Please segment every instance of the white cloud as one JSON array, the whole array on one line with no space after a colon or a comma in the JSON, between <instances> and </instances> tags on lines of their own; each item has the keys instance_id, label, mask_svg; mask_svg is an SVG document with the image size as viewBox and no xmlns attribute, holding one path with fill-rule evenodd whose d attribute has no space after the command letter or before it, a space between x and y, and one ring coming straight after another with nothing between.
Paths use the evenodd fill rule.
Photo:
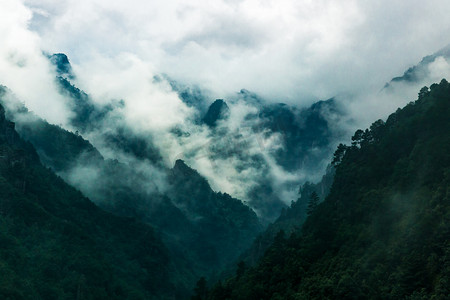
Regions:
<instances>
[{"instance_id":1,"label":"white cloud","mask_svg":"<svg viewBox=\"0 0 450 300\"><path fill-rule=\"evenodd\" d=\"M65 124L69 115L65 105L65 101L57 92L55 88L54 76L51 71L52 70L48 60L43 55L40 47L42 42L37 34L30 31L27 26L32 16L31 11L18 2L13 0L6 0L1 2L0 17L0 61L0 84L5 85L13 91L21 100L26 102L28 107L44 118L53 123L60 124Z\"/></svg>"},{"instance_id":2,"label":"white cloud","mask_svg":"<svg viewBox=\"0 0 450 300\"><path fill-rule=\"evenodd\" d=\"M386 79L402 72L405 68L450 42L447 33L450 28L450 20L445 13L450 10L450 4L447 0L417 1L358 1L354 0L336 1L253 0L233 1L219 0L207 3L197 0L171 1L148 1L136 0L122 1L84 0L43 1L25 0L26 4L34 9L35 15L31 24L41 37L43 46L48 50L65 52L78 64L84 64L99 55L114 57L123 52L135 54L140 59L155 66L155 71L167 73L176 79L199 84L221 95L246 88L270 98L278 97L292 101L310 101L315 98L324 98L351 91L360 92L383 84Z\"/></svg>"}]
</instances>

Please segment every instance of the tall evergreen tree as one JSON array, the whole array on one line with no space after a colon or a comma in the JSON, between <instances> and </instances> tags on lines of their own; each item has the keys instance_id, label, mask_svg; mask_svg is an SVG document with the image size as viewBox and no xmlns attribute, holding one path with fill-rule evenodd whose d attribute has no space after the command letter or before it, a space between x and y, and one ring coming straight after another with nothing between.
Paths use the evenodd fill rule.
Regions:
<instances>
[{"instance_id":1,"label":"tall evergreen tree","mask_svg":"<svg viewBox=\"0 0 450 300\"><path fill-rule=\"evenodd\" d=\"M312 214L316 209L319 203L319 197L315 191L313 191L310 196L310 197L307 208L307 214L308 216Z\"/></svg>"}]
</instances>

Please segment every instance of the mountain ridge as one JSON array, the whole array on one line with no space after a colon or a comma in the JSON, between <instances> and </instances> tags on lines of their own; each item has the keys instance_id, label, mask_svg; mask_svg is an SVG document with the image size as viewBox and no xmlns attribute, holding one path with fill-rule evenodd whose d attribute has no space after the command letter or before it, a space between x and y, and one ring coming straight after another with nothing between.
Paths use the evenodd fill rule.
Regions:
<instances>
[{"instance_id":1,"label":"mountain ridge","mask_svg":"<svg viewBox=\"0 0 450 300\"><path fill-rule=\"evenodd\" d=\"M248 268L243 263L237 269L235 276L225 281L219 282L209 291L203 289L194 296L202 299L447 299L450 291L447 284L450 279L450 247L448 243L450 214L449 188L450 184L450 137L448 133L450 109L450 85L445 79L420 91L418 100L390 115L386 121L378 120L368 130L356 130L351 146L339 145L333 160L336 171L330 193L306 220L301 229L287 237L281 230L256 266Z\"/></svg>"},{"instance_id":2,"label":"mountain ridge","mask_svg":"<svg viewBox=\"0 0 450 300\"><path fill-rule=\"evenodd\" d=\"M121 218L105 212L100 209L78 191L66 184L63 180L41 165L38 155L31 143L24 141L14 129L14 124L5 118L3 106L0 105L0 225L0 238L2 245L0 252L0 296L6 299L71 299L82 297L89 299L121 299L128 297L139 299L174 299L186 294L186 287L177 282L177 276L164 245L151 227L130 218Z\"/></svg>"}]
</instances>

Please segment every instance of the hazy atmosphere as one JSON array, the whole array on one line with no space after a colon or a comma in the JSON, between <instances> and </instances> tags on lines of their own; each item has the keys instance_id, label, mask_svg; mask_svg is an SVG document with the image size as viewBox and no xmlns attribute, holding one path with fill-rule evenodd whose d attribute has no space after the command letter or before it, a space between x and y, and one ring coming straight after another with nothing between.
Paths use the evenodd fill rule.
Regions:
<instances>
[{"instance_id":1,"label":"hazy atmosphere","mask_svg":"<svg viewBox=\"0 0 450 300\"><path fill-rule=\"evenodd\" d=\"M389 78L401 75L408 67L416 64L425 56L435 52L448 44L447 33L450 28L450 21L447 15L450 4L446 1L321 1L216 1L206 4L200 1L103 1L99 0L61 1L26 1L4 0L2 4L2 65L9 65L9 70L2 68L2 81L14 82L16 76L26 73L31 85L38 68L45 68L40 58L42 50L48 53L66 53L78 75L78 85L97 99L116 97L132 98L133 94L141 93L158 102L164 90L151 85L152 75L165 74L183 83L199 85L212 93L212 97L223 98L244 88L273 101L307 103L340 95L352 95L380 89ZM173 102L169 96L165 103Z\"/></svg>"},{"instance_id":2,"label":"hazy atmosphere","mask_svg":"<svg viewBox=\"0 0 450 300\"><path fill-rule=\"evenodd\" d=\"M282 146L277 135L254 131L255 122L247 121L247 115L258 111L254 104L245 100L239 90L244 89L266 104L283 102L298 108L305 108L317 101L335 97L346 112L334 125L342 130L331 143L331 150L357 128L367 126L375 119L384 118L392 111L414 99L419 88L448 76L450 72L448 57L439 57L426 66L427 70L416 82L396 85L388 92L381 90L387 82L421 61L422 57L435 53L448 44L447 34L450 29L450 20L447 15L450 5L447 1L408 2L400 1L217 1L207 4L198 1L32 1L4 0L0 11L1 31L0 82L32 111L49 122L75 131L69 120L73 117L68 98L59 92L54 80L55 72L46 55L62 52L68 56L73 72L72 83L88 94L98 106L121 100L127 104L117 112L118 118L134 131L151 135L155 146L159 149L167 167L172 167L176 159L184 159L210 181L214 190L226 192L247 202L249 190L263 180L271 182L279 197L285 203L295 200L299 182L320 180L329 161L330 150L315 165L286 171L269 155ZM196 125L195 121L217 97L226 100L232 116L221 124L231 132L226 138L212 138L208 128ZM102 136L118 124L115 120L106 120L94 130L83 134L108 158L131 160L113 149L102 148ZM192 107L183 102L171 82L200 92L205 103L200 107ZM243 171L237 168L255 154L263 156L266 167L249 167ZM238 156L212 157L210 145L228 152L241 152ZM190 134L174 139L173 128ZM78 177L73 174L69 177L76 181Z\"/></svg>"},{"instance_id":3,"label":"hazy atmosphere","mask_svg":"<svg viewBox=\"0 0 450 300\"><path fill-rule=\"evenodd\" d=\"M450 1L326 0L163 0L0 0L0 299L129 299L206 300L245 299L448 299L450 277L449 217L450 173Z\"/></svg>"}]
</instances>

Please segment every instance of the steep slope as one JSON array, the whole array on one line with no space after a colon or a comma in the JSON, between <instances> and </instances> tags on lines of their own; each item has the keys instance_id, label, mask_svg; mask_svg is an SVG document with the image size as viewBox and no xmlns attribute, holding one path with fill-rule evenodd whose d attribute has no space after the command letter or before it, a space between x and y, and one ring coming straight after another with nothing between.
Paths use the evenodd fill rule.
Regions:
<instances>
[{"instance_id":1,"label":"steep slope","mask_svg":"<svg viewBox=\"0 0 450 300\"><path fill-rule=\"evenodd\" d=\"M242 261L247 266L254 266L272 244L278 233L281 231L288 235L299 230L307 218L308 205L314 192L317 195L320 202L324 200L328 194L332 185L335 171L334 167L330 166L327 170L326 174L322 177L321 181L315 184L313 183L307 182L300 187L299 192L299 197L296 201L292 201L291 205L287 208L282 210L280 216L272 223L253 241L252 245L241 254L239 261ZM229 268L234 270L237 268Z\"/></svg>"},{"instance_id":2,"label":"steep slope","mask_svg":"<svg viewBox=\"0 0 450 300\"><path fill-rule=\"evenodd\" d=\"M351 146L340 145L335 153L336 175L329 195L316 209L306 221L301 230L287 238L280 232L257 266L246 270L242 264L235 277L216 285L206 298L204 288L202 292L203 298L216 299L442 299L448 299L450 276L450 130L450 84L443 79L440 84L433 84L430 88L422 89L418 99L390 116L386 122L376 121L368 130L355 132Z\"/></svg>"},{"instance_id":3,"label":"steep slope","mask_svg":"<svg viewBox=\"0 0 450 300\"><path fill-rule=\"evenodd\" d=\"M183 273L187 285L192 284L198 276L206 276L221 269L224 265L234 260L247 247L262 228L255 213L239 200L233 198L228 195L214 192L204 178L181 161L177 161L173 169L160 168L159 172L150 174L142 169L142 162L150 156L136 136L125 131L120 135L110 135L116 139L115 145L124 151L132 152L139 160L124 162L104 158L92 144L78 135L46 122L30 113L25 107L20 106L13 111L7 112L15 119L17 129L24 138L35 146L42 162L52 169L66 181L79 189L103 209L120 216L136 218L156 228L170 251L170 256ZM0 101L4 100L5 96L0 93Z\"/></svg>"},{"instance_id":4,"label":"steep slope","mask_svg":"<svg viewBox=\"0 0 450 300\"><path fill-rule=\"evenodd\" d=\"M193 233L182 236L178 235L183 247L192 251L191 255L198 265L208 270L205 274L210 274L214 271L221 270L224 266L237 258L239 254L249 246L256 235L262 228L256 215L250 208L242 204L240 200L232 198L229 194L216 193L210 187L207 181L194 170L189 167L181 160L177 160L169 176L170 189L168 195L189 220L194 228Z\"/></svg>"},{"instance_id":5,"label":"steep slope","mask_svg":"<svg viewBox=\"0 0 450 300\"><path fill-rule=\"evenodd\" d=\"M23 141L14 129L14 123L5 119L4 110L0 105L0 238L1 242L0 255L0 297L4 299L162 299L177 299L187 291L176 281L177 275L168 256L168 251L151 227L131 219L120 218L104 212L98 208L78 191L69 186L48 169L42 166L36 152L31 144Z\"/></svg>"},{"instance_id":6,"label":"steep slope","mask_svg":"<svg viewBox=\"0 0 450 300\"><path fill-rule=\"evenodd\" d=\"M319 101L306 108L301 109L281 103L277 104L263 106L259 114L261 121L258 125L258 131L269 130L274 133L280 133L282 136L282 142L284 146L275 152L274 156L278 164L288 171L294 171L302 168L306 170L312 169L332 151L331 147L334 147L333 140L340 134L338 128L332 127L337 124L330 124L330 116L344 117L344 113L335 99L329 99L325 101Z\"/></svg>"},{"instance_id":7,"label":"steep slope","mask_svg":"<svg viewBox=\"0 0 450 300\"><path fill-rule=\"evenodd\" d=\"M224 189L243 200L253 208L265 223L275 220L288 201L294 199L299 182L294 178L304 174L315 174L304 180L318 180L318 174L323 172L336 144L345 130L336 125L346 114L335 99L315 103L309 107L299 107L295 105L273 104L246 90L242 90L225 102L219 99L209 105L208 93L194 86L186 86L162 75L154 78L155 84L168 85L178 94L180 101L187 105L192 112L182 124L178 124L170 129L167 138L180 145L181 156L188 164L198 168L203 175L208 174L208 178L216 189ZM134 124L128 124L125 120L124 112L128 110L126 99L119 101L110 101L107 105L97 103L86 93L74 85L75 75L71 70L70 62L64 54L55 54L49 58L55 67L56 82L60 93L66 99L71 111L70 125L84 137L89 139L103 153L113 153L119 161L130 160L146 160L157 168L161 167L162 158L167 156L166 150L160 148L161 144L150 130L136 130ZM202 169L197 163L198 159L206 159L214 164L213 172ZM217 179L221 174L228 171L233 172L223 180ZM239 181L244 182L243 187L235 188ZM278 176L281 170L284 176ZM201 147L197 144L201 141Z\"/></svg>"},{"instance_id":8,"label":"steep slope","mask_svg":"<svg viewBox=\"0 0 450 300\"><path fill-rule=\"evenodd\" d=\"M230 162L227 166L237 170L234 178L238 178L243 174L254 174L255 177L242 178L243 184L254 183L246 189L245 198L250 206L254 209L266 224L276 220L282 209L286 207L287 196L292 197L289 201L294 199L299 183L296 177L304 173L309 180L317 180L318 174L325 170L326 163L331 157L337 141L341 140L345 131L341 125L346 116L346 112L338 101L331 99L314 103L308 107L301 108L281 103L273 104L268 103L248 91L243 90L237 95L238 99L230 99L230 112L225 109L230 120L224 119L213 126L206 152L209 159L217 165L224 161ZM225 103L221 100L216 100L209 108L207 116L215 122L221 108ZM241 121L236 116L240 110L242 115Z\"/></svg>"}]
</instances>

